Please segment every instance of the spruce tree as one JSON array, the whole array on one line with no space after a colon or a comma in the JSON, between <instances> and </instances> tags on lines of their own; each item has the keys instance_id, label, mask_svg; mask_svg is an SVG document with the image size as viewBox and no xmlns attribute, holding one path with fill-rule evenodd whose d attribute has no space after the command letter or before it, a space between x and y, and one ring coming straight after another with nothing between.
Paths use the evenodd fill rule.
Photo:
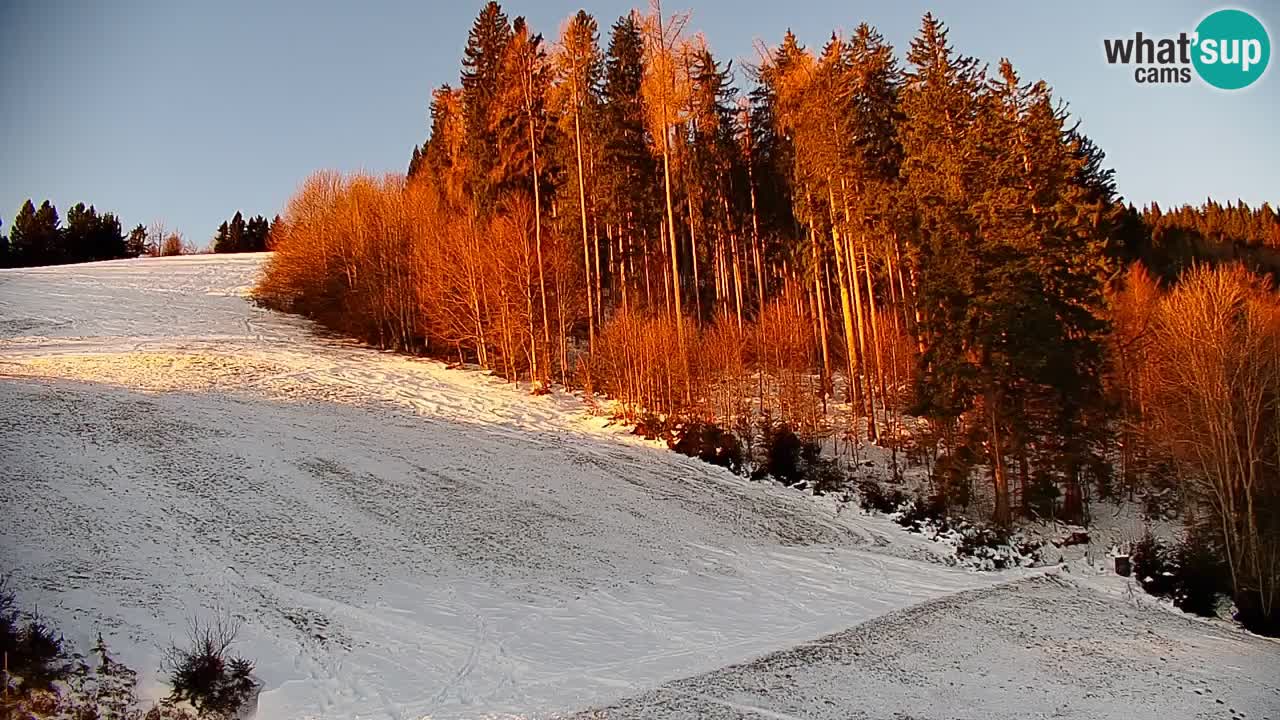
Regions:
<instances>
[{"instance_id":1,"label":"spruce tree","mask_svg":"<svg viewBox=\"0 0 1280 720\"><path fill-rule=\"evenodd\" d=\"M784 79L794 74L799 65L810 62L809 55L792 32L788 31L768 62L758 70L758 87L752 92L753 126L758 134L754 142L759 159L757 169L762 179L765 212L761 214L779 243L778 253L794 261L799 254L800 222L795 213L804 201L794 184L796 162L795 153L795 139L790 127L792 112L784 95L786 91Z\"/></svg>"},{"instance_id":2,"label":"spruce tree","mask_svg":"<svg viewBox=\"0 0 1280 720\"><path fill-rule=\"evenodd\" d=\"M37 209L29 198L24 204L15 218L10 233L10 243L13 265L19 267L24 267L56 264L60 262L61 246L61 232L57 210L46 200Z\"/></svg>"},{"instance_id":3,"label":"spruce tree","mask_svg":"<svg viewBox=\"0 0 1280 720\"><path fill-rule=\"evenodd\" d=\"M119 218L113 213L105 213L99 217L95 239L93 244L99 259L109 260L127 257L126 241Z\"/></svg>"},{"instance_id":4,"label":"spruce tree","mask_svg":"<svg viewBox=\"0 0 1280 720\"><path fill-rule=\"evenodd\" d=\"M132 229L129 234L125 244L125 257L141 257L147 253L147 232L145 227L141 223Z\"/></svg>"},{"instance_id":5,"label":"spruce tree","mask_svg":"<svg viewBox=\"0 0 1280 720\"><path fill-rule=\"evenodd\" d=\"M912 68L906 75L901 100L903 116L898 135L903 151L904 198L911 206L909 258L917 272L916 305L920 317L919 340L922 345L914 411L953 431L958 420L967 419L973 431L985 433L994 489L996 522L1007 523L1010 518L1010 501L1002 426L1003 388L995 384L990 342L998 337L993 330L995 323L986 311L999 301L998 246L984 247L970 205L983 192L977 181L988 170L978 131L983 74L975 59L957 55L948 43L946 26L926 13L919 34L913 39L907 58ZM983 416L966 415L981 399ZM975 434L962 427L959 437ZM990 300L984 304L976 301L981 296Z\"/></svg>"},{"instance_id":6,"label":"spruce tree","mask_svg":"<svg viewBox=\"0 0 1280 720\"><path fill-rule=\"evenodd\" d=\"M415 144L412 151L411 157L406 174L407 179L412 179L416 177L420 171L421 157L421 150L419 145Z\"/></svg>"},{"instance_id":7,"label":"spruce tree","mask_svg":"<svg viewBox=\"0 0 1280 720\"><path fill-rule=\"evenodd\" d=\"M1073 126L1045 83L1037 81L1025 90L1015 135L1005 138L1005 153L1022 158L1021 172L1015 178L1014 188L1005 189L1005 205L1015 201L1014 191L1021 190L1022 206L1032 211L1019 217L1026 225L1022 242L1041 291L1034 300L1046 304L1045 320L1035 331L1044 339L1033 344L1038 357L1027 373L1026 385L1038 396L1023 413L1022 423L1043 428L1041 462L1064 487L1062 513L1072 521L1084 520L1083 475L1107 472L1101 447L1103 443L1103 342L1107 327L1101 319L1103 283L1117 270L1115 234L1121 209L1115 198L1111 172L1102 166L1102 152ZM1013 87L1018 81L1007 61L1000 68L1004 87Z\"/></svg>"},{"instance_id":8,"label":"spruce tree","mask_svg":"<svg viewBox=\"0 0 1280 720\"><path fill-rule=\"evenodd\" d=\"M573 139L573 163L566 162L576 192L568 193L571 205L576 205L581 235L586 297L589 351L595 347L596 306L598 290L593 293L592 280L594 275L596 289L600 287L599 268L599 247L595 249L595 270L593 274L592 248L594 244L588 222L587 181L586 173L590 163L585 156L594 146L591 133L598 107L602 62L598 44L598 33L595 19L581 9L565 27L560 40L560 50L556 57L557 71L564 109L561 136Z\"/></svg>"},{"instance_id":9,"label":"spruce tree","mask_svg":"<svg viewBox=\"0 0 1280 720\"><path fill-rule=\"evenodd\" d=\"M84 262L96 259L93 245L97 234L98 218L95 209L91 206L87 208L83 203L77 203L67 210L65 229L62 234L62 261L72 263Z\"/></svg>"},{"instance_id":10,"label":"spruce tree","mask_svg":"<svg viewBox=\"0 0 1280 720\"><path fill-rule=\"evenodd\" d=\"M898 335L908 325L904 309L905 284L902 274L899 238L902 218L899 179L901 151L897 136L902 75L892 49L874 28L864 23L857 27L847 49L848 89L846 126L848 139L844 149L847 181L841 180L843 211L848 227L845 234L856 297L862 285L867 299L866 327L870 348L868 360L875 359L874 389L886 414L890 414L890 387L897 384L897 369L883 343L882 323L892 325ZM890 300L897 305L885 319L880 309ZM865 373L869 389L873 382L872 373Z\"/></svg>"},{"instance_id":11,"label":"spruce tree","mask_svg":"<svg viewBox=\"0 0 1280 720\"><path fill-rule=\"evenodd\" d=\"M641 89L643 80L643 37L636 16L628 13L613 24L606 54L602 95L604 105L600 116L601 158L596 179L600 196L599 211L606 230L613 228L623 249L619 258L638 266L642 270L651 245L658 242L659 204L657 193L659 175L653 155L648 152L645 125L647 111ZM643 280L635 288L648 287Z\"/></svg>"},{"instance_id":12,"label":"spruce tree","mask_svg":"<svg viewBox=\"0 0 1280 720\"><path fill-rule=\"evenodd\" d=\"M253 245L253 252L263 252L267 250L268 238L270 227L269 223L264 216L259 215L255 217L254 223L255 228L254 232Z\"/></svg>"},{"instance_id":13,"label":"spruce tree","mask_svg":"<svg viewBox=\"0 0 1280 720\"><path fill-rule=\"evenodd\" d=\"M246 226L241 212L237 211L233 217L229 222L227 232L226 252L234 253L243 251L245 247L246 237Z\"/></svg>"},{"instance_id":14,"label":"spruce tree","mask_svg":"<svg viewBox=\"0 0 1280 720\"><path fill-rule=\"evenodd\" d=\"M1081 477L1104 467L1091 430L1101 409L1101 283L1110 270L1107 255L1112 217L1118 217L1109 177L1093 147L1074 132L1044 83L1022 83L1007 60L985 85L974 61L953 56L942 25L928 16L908 58L914 66L903 91L904 117L900 127L906 200L911 204L910 257L918 274L917 302L923 346L916 409L948 427L961 420L960 436L982 436L994 485L996 522L1011 521L1011 466L1016 468L1025 508L1033 482L1062 484L1066 490L1065 512L1078 520L1083 512Z\"/></svg>"},{"instance_id":15,"label":"spruce tree","mask_svg":"<svg viewBox=\"0 0 1280 720\"><path fill-rule=\"evenodd\" d=\"M494 156L490 172L491 189L499 194L515 190L540 195L547 181L547 152L552 128L547 117L547 98L552 76L540 34L533 32L523 17L517 17L512 23L511 37L504 50L497 92L490 109L490 131L493 141L490 152Z\"/></svg>"},{"instance_id":16,"label":"spruce tree","mask_svg":"<svg viewBox=\"0 0 1280 720\"><path fill-rule=\"evenodd\" d=\"M464 92L460 89L455 89L446 84L433 91L430 106L431 127L429 140L424 144L420 159L420 172L426 172L438 186L444 189L446 197L455 205L461 205L470 174L467 151L467 117L463 109Z\"/></svg>"},{"instance_id":17,"label":"spruce tree","mask_svg":"<svg viewBox=\"0 0 1280 720\"><path fill-rule=\"evenodd\" d=\"M125 241L119 221L113 213L99 215L93 205L87 207L82 203L78 203L67 211L66 226L62 233L63 262L84 262L117 259L125 256Z\"/></svg>"},{"instance_id":18,"label":"spruce tree","mask_svg":"<svg viewBox=\"0 0 1280 720\"><path fill-rule=\"evenodd\" d=\"M275 244L285 230L284 222L279 214L276 214L270 222L267 230L265 250L269 251L273 250Z\"/></svg>"},{"instance_id":19,"label":"spruce tree","mask_svg":"<svg viewBox=\"0 0 1280 720\"><path fill-rule=\"evenodd\" d=\"M799 252L801 221L796 217L797 201L793 180L795 160L794 138L785 130L780 97L781 79L787 75L791 66L802 59L806 52L789 29L766 63L755 71L756 86L749 95L749 140L744 142L749 146L752 179L756 203L755 213L760 239L759 253L762 263L786 261L792 268ZM765 278L761 277L757 279L763 301Z\"/></svg>"},{"instance_id":20,"label":"spruce tree","mask_svg":"<svg viewBox=\"0 0 1280 720\"><path fill-rule=\"evenodd\" d=\"M473 199L479 207L487 207L495 197L494 167L503 159L496 141L495 107L502 82L502 66L512 34L511 25L497 2L490 1L481 10L469 34L464 54L461 81L465 132L464 139L467 162L467 183Z\"/></svg>"},{"instance_id":21,"label":"spruce tree","mask_svg":"<svg viewBox=\"0 0 1280 720\"><path fill-rule=\"evenodd\" d=\"M218 227L213 243L213 253L226 253L235 252L230 242L228 222L224 221Z\"/></svg>"},{"instance_id":22,"label":"spruce tree","mask_svg":"<svg viewBox=\"0 0 1280 720\"><path fill-rule=\"evenodd\" d=\"M792 137L792 185L800 191L795 201L798 216L809 229L809 254L815 297L826 301L820 279L834 264L845 350L845 370L855 426L857 416L867 417L870 437L876 438L875 401L867 373L867 334L863 317L862 286L849 250L851 229L847 209L848 174L851 162L848 141L853 98L849 64L844 41L833 34L816 62L807 54L793 57L780 77L778 115L785 131ZM825 301L817 304L820 333L826 322ZM829 362L826 335L820 338L824 351L824 365ZM853 190L860 198L865 189L855 183Z\"/></svg>"},{"instance_id":23,"label":"spruce tree","mask_svg":"<svg viewBox=\"0 0 1280 720\"><path fill-rule=\"evenodd\" d=\"M258 215L250 219L246 225L245 244L242 252L266 252L269 230L269 224L264 216Z\"/></svg>"},{"instance_id":24,"label":"spruce tree","mask_svg":"<svg viewBox=\"0 0 1280 720\"><path fill-rule=\"evenodd\" d=\"M720 312L740 317L740 271L734 283L735 253L740 225L738 188L745 186L745 181L738 176L744 174L734 140L738 133L731 63L722 67L705 44L696 43L688 58L690 78L690 117L685 175L691 204L702 244L700 250L711 272L699 290L704 296L710 281L712 298L708 301L700 301L697 307L711 307L711 302L718 303Z\"/></svg>"}]
</instances>

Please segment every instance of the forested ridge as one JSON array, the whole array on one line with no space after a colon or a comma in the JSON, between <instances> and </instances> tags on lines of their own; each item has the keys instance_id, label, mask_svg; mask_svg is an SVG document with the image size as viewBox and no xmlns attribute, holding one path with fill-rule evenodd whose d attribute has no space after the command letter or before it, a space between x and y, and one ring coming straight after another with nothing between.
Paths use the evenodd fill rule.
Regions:
<instances>
[{"instance_id":1,"label":"forested ridge","mask_svg":"<svg viewBox=\"0 0 1280 720\"><path fill-rule=\"evenodd\" d=\"M1239 603L1273 618L1280 551L1280 308L1271 278L1280 270L1280 222L1271 206L1133 207L1120 196L1103 154L1044 82L1022 78L1008 59L991 67L952 48L944 23L929 14L902 56L868 23L811 49L789 32L753 66L736 68L716 57L685 15L635 11L604 32L585 10L569 18L553 43L491 1L479 14L468 36L459 83L431 93L429 139L413 150L407 174L379 177L321 172L306 180L269 232L275 254L256 293L260 300L384 347L480 364L512 379L559 383L615 399L625 415L696 419L751 436L782 423L805 436L884 444L930 470L932 499L946 508L971 504L975 482L989 483L990 519L1002 526L1025 514L1087 520L1089 499L1170 488L1225 568Z\"/></svg>"}]
</instances>

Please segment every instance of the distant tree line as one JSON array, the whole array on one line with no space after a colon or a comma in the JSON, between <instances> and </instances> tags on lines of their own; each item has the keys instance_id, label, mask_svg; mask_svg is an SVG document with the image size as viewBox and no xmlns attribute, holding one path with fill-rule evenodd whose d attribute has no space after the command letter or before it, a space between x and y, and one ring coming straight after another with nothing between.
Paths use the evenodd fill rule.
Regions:
<instances>
[{"instance_id":1,"label":"distant tree line","mask_svg":"<svg viewBox=\"0 0 1280 720\"><path fill-rule=\"evenodd\" d=\"M1255 209L1244 202L1222 205L1212 199L1200 206L1185 205L1166 211L1154 202L1139 211L1130 208L1125 223L1131 230L1136 255L1147 268L1166 281L1171 281L1197 264L1219 264L1237 262L1258 273L1280 280L1280 217L1270 204L1265 202Z\"/></svg>"},{"instance_id":2,"label":"distant tree line","mask_svg":"<svg viewBox=\"0 0 1280 720\"><path fill-rule=\"evenodd\" d=\"M38 208L28 199L18 212L11 225L0 234L0 267L27 267L111 260L136 257L185 254L193 251L180 234L168 230L159 222L148 228L138 224L126 235L118 218L114 213L99 213L94 206L78 203L68 210L64 225L55 206L46 199Z\"/></svg>"},{"instance_id":3,"label":"distant tree line","mask_svg":"<svg viewBox=\"0 0 1280 720\"><path fill-rule=\"evenodd\" d=\"M1228 466L1215 476L1176 443L1174 401L1194 388L1219 393L1212 382L1173 383L1169 352L1135 354L1111 331L1121 315L1137 317L1136 332L1170 350L1195 335L1174 320L1186 302L1221 303L1226 317L1250 319L1220 337L1249 338L1247 347L1273 348L1272 289L1255 273L1276 273L1276 215L1269 205L1138 210L1121 199L1103 156L1044 82L1026 82L1005 59L994 70L952 48L943 22L927 14L902 63L892 47L867 23L811 52L789 32L748 71L746 93L683 16L633 12L616 21L602 50L595 19L582 10L569 19L551 51L527 24L491 1L480 12L467 38L459 87L441 86L430 97L430 137L411 154L407 178L316 174L303 184L284 212L258 296L268 305L308 315L335 329L385 347L472 361L512 378L604 391L632 418L649 413L711 421L749 434L761 418L852 448L873 441L928 467L937 503L966 508L985 480L984 510L997 525L1037 514L1085 522L1094 494L1115 494L1116 423L1132 428L1125 440L1151 462L1125 465L1125 488L1148 487L1164 468L1179 467L1186 505L1204 517L1221 557L1231 556L1233 589L1263 616L1274 617L1280 549L1280 433L1251 432L1248 446L1229 428L1217 435ZM1227 404L1217 422L1261 422L1270 431L1280 401L1280 375L1258 365L1260 413ZM1241 260L1256 274L1223 282L1239 292L1213 294L1210 279L1176 292L1175 284L1193 265L1227 265ZM1141 300L1127 290L1133 265L1146 266L1165 284ZM927 420L927 431L909 430L907 414Z\"/></svg>"},{"instance_id":4,"label":"distant tree line","mask_svg":"<svg viewBox=\"0 0 1280 720\"><path fill-rule=\"evenodd\" d=\"M61 264L113 259L128 257L130 251L129 240L122 231L120 220L112 213L99 214L94 206L78 203L68 211L65 226L61 222L57 209L47 199L37 208L31 200L27 200L18 212L6 234L0 237L0 264L14 267Z\"/></svg>"},{"instance_id":5,"label":"distant tree line","mask_svg":"<svg viewBox=\"0 0 1280 720\"><path fill-rule=\"evenodd\" d=\"M246 221L241 212L237 211L231 219L220 224L213 242L212 249L214 253L262 252L269 250L272 229L279 221L279 215L271 222L261 215L253 217Z\"/></svg>"}]
</instances>

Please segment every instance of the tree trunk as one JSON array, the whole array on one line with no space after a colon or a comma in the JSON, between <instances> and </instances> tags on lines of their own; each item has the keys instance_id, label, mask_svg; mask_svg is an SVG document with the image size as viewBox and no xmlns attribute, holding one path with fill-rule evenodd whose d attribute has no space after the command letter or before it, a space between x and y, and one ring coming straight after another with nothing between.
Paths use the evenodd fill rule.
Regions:
<instances>
[{"instance_id":1,"label":"tree trunk","mask_svg":"<svg viewBox=\"0 0 1280 720\"><path fill-rule=\"evenodd\" d=\"M879 384L878 388L882 409L885 407L886 390L881 335L879 329L877 306L875 300L873 282L865 239L862 246L865 277L867 285L867 293L869 312L871 323L871 332L875 354L876 364L876 373Z\"/></svg>"},{"instance_id":2,"label":"tree trunk","mask_svg":"<svg viewBox=\"0 0 1280 720\"><path fill-rule=\"evenodd\" d=\"M813 261L814 291L814 301L816 305L816 311L822 358L821 378L822 382L821 393L825 407L825 402L829 385L830 365L827 322L825 314L822 281L822 268L817 236L812 217L809 222L810 241Z\"/></svg>"},{"instance_id":3,"label":"tree trunk","mask_svg":"<svg viewBox=\"0 0 1280 720\"><path fill-rule=\"evenodd\" d=\"M763 280L761 243L759 234L756 192L753 174L750 164L748 164L752 221L752 249L757 290L757 312L763 308L765 301Z\"/></svg>"},{"instance_id":4,"label":"tree trunk","mask_svg":"<svg viewBox=\"0 0 1280 720\"><path fill-rule=\"evenodd\" d=\"M665 124L667 115L664 100L663 113L664 126L663 131L663 164L666 210L667 214L667 233L669 237L670 269L672 280L675 284L673 293L675 317L677 328L677 336L679 344L683 349L684 343L683 314L678 282L679 276L677 254L677 241L674 220L674 213L671 190L671 182L669 162L669 131Z\"/></svg>"},{"instance_id":5,"label":"tree trunk","mask_svg":"<svg viewBox=\"0 0 1280 720\"><path fill-rule=\"evenodd\" d=\"M998 420L997 403L997 391L989 390L987 394L990 440L990 448L989 452L995 497L994 522L1004 527L1008 527L1011 521L1007 475L1004 461Z\"/></svg>"},{"instance_id":6,"label":"tree trunk","mask_svg":"<svg viewBox=\"0 0 1280 720\"><path fill-rule=\"evenodd\" d=\"M549 320L546 299L544 266L542 250L541 208L540 185L539 181L537 148L533 116L530 111L528 125L530 142L535 213L535 243L538 266L538 272L544 345L548 354L550 351Z\"/></svg>"},{"instance_id":7,"label":"tree trunk","mask_svg":"<svg viewBox=\"0 0 1280 720\"><path fill-rule=\"evenodd\" d=\"M602 265L600 257L601 245L599 241L599 225L598 218L592 217L592 250L594 257L595 308L597 328L603 321L604 305L602 295ZM611 247L606 242L606 248L610 249L611 255Z\"/></svg>"},{"instance_id":8,"label":"tree trunk","mask_svg":"<svg viewBox=\"0 0 1280 720\"><path fill-rule=\"evenodd\" d=\"M695 223L692 198L693 193L691 192L686 200L687 212L687 218L689 233L690 261L693 283L693 290L695 305L695 321L699 324L702 320L702 313L700 291L700 282L698 264L698 257L695 230Z\"/></svg>"},{"instance_id":9,"label":"tree trunk","mask_svg":"<svg viewBox=\"0 0 1280 720\"><path fill-rule=\"evenodd\" d=\"M868 356L866 341L866 327L856 253L850 235L846 235L843 249L850 274L850 281L854 295L854 314L857 326L858 350L862 362L860 367L861 373L853 379L857 386L857 401L868 419L868 436L873 443L878 437L875 409L874 387L870 380L866 360Z\"/></svg>"},{"instance_id":10,"label":"tree trunk","mask_svg":"<svg viewBox=\"0 0 1280 720\"><path fill-rule=\"evenodd\" d=\"M579 193L581 229L584 255L584 266L588 315L588 352L594 352L595 322L595 305L592 298L591 285L592 273L588 234L588 227L585 194L585 181L583 173L583 162L580 123L580 110L576 106L574 116L574 123L576 158L578 174L578 189Z\"/></svg>"},{"instance_id":11,"label":"tree trunk","mask_svg":"<svg viewBox=\"0 0 1280 720\"><path fill-rule=\"evenodd\" d=\"M842 313L844 334L846 344L848 397L851 413L851 428L857 438L856 418L858 413L854 390L857 382L858 366L858 351L855 341L853 313L845 267L844 254L841 248L841 236L836 219L836 211L833 187L829 185L829 204L832 220L832 241L833 253L836 257L837 275Z\"/></svg>"},{"instance_id":12,"label":"tree trunk","mask_svg":"<svg viewBox=\"0 0 1280 720\"><path fill-rule=\"evenodd\" d=\"M730 237L732 252L733 276L735 303L737 324L740 331L743 326L743 294L741 272L741 261L739 257L737 235L731 233Z\"/></svg>"}]
</instances>

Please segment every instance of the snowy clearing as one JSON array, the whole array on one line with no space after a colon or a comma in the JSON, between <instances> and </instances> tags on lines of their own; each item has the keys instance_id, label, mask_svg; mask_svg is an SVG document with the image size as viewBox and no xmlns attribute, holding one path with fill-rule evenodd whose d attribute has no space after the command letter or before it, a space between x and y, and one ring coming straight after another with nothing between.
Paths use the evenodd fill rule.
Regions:
<instances>
[{"instance_id":1,"label":"snowy clearing","mask_svg":"<svg viewBox=\"0 0 1280 720\"><path fill-rule=\"evenodd\" d=\"M1181 679L1201 662L1204 684L1252 718L1280 713L1280 698L1257 688L1280 675L1280 645L1154 610L1136 610L1093 590L1027 579L1021 574L972 573L933 563L936 546L881 519L765 483L752 483L609 427L570 395L533 396L496 378L315 337L308 322L253 307L245 298L266 256L239 255L125 261L0 272L0 512L0 570L12 570L22 600L46 613L82 648L100 631L157 696L159 653L193 615L227 611L245 622L237 650L259 663L259 718L396 718L546 715L614 704L609 717L726 716L796 717L989 716L969 709L996 702L996 717L1024 715L1016 700L1030 690L966 675L985 667L1010 679L1027 663L1051 655L1056 664L1017 681L1036 688L1071 679L1078 688L1024 714L1100 717L1125 708L1148 671L1123 659L1157 653L1153 632L1184 649L1170 661ZM1231 717L1175 698L1160 684L1140 716ZM834 632L843 646L885 648L859 660L808 651ZM763 690L780 657L794 663L786 694ZM956 695L931 688L955 680L969 706L950 705ZM986 643L1005 622L1024 635ZM687 705L690 693L724 700Z\"/></svg>"}]
</instances>

